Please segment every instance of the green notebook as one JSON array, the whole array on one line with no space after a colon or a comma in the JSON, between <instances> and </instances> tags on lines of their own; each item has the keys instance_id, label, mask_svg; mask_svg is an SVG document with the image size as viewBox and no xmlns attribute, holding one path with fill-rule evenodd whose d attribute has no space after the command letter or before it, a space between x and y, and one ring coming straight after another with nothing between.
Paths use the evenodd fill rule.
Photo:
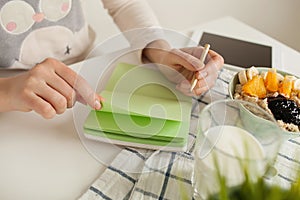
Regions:
<instances>
[{"instance_id":1,"label":"green notebook","mask_svg":"<svg viewBox=\"0 0 300 200\"><path fill-rule=\"evenodd\" d=\"M100 94L106 99L100 111L91 110L84 124L84 134L88 138L120 145L154 149L161 149L175 151L182 151L186 150L190 122L191 106L192 106L191 99L175 89L175 85L167 80L156 68L120 63L115 68L105 88Z\"/></svg>"}]
</instances>

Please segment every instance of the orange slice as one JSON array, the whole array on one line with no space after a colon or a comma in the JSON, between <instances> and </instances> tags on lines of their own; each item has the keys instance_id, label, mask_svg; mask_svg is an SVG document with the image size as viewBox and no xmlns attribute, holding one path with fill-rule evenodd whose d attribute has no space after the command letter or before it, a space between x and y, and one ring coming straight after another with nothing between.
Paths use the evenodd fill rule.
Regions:
<instances>
[{"instance_id":1,"label":"orange slice","mask_svg":"<svg viewBox=\"0 0 300 200\"><path fill-rule=\"evenodd\" d=\"M265 86L268 91L273 92L277 92L278 90L278 81L277 76L276 69L272 69L268 71L266 77L265 82Z\"/></svg>"},{"instance_id":2,"label":"orange slice","mask_svg":"<svg viewBox=\"0 0 300 200\"><path fill-rule=\"evenodd\" d=\"M255 76L249 81L245 84L244 84L242 88L243 92L251 96L253 96L261 98L265 98L267 93L267 91L265 87L263 78L261 76L257 75L258 76Z\"/></svg>"},{"instance_id":3,"label":"orange slice","mask_svg":"<svg viewBox=\"0 0 300 200\"><path fill-rule=\"evenodd\" d=\"M279 91L279 93L288 98L289 98L293 87L294 77L286 75L281 83L280 83L278 91Z\"/></svg>"}]
</instances>

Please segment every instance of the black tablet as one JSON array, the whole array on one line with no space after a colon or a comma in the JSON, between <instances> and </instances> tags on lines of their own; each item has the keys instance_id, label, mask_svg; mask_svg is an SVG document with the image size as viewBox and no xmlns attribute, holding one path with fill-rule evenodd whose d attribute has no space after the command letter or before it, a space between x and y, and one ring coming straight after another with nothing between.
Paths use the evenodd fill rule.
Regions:
<instances>
[{"instance_id":1,"label":"black tablet","mask_svg":"<svg viewBox=\"0 0 300 200\"><path fill-rule=\"evenodd\" d=\"M223 56L225 64L231 65L244 68L248 68L252 66L263 67L272 67L272 47L265 45L251 42L223 36L207 32L203 32L198 45L204 46L206 43L210 44L212 50L216 51Z\"/></svg>"}]
</instances>

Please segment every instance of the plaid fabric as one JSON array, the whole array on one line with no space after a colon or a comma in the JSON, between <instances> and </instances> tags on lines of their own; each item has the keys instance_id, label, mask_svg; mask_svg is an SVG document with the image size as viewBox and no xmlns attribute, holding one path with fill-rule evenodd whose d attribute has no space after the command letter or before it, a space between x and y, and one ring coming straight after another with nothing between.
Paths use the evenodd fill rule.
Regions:
<instances>
[{"instance_id":1,"label":"plaid fabric","mask_svg":"<svg viewBox=\"0 0 300 200\"><path fill-rule=\"evenodd\" d=\"M208 92L197 98L193 98L193 104L191 118L191 123L189 135L189 150L186 152L174 152L156 151L132 148L124 148L100 177L99 176L90 187L79 199L84 200L98 200L103 199L107 200L132 199L146 200L157 199L163 200L174 199L193 199L192 176L194 159L191 153L194 147L194 142L196 137L199 111L210 102L221 99L228 98L228 84L231 78L237 72L226 69L222 69L214 87ZM278 155L275 165L278 174L270 181L281 185L285 187L289 186L295 179L297 169L299 169L300 161L300 156L296 159L295 155L299 155L300 147L300 139L296 138L285 142L282 147Z\"/></svg>"}]
</instances>

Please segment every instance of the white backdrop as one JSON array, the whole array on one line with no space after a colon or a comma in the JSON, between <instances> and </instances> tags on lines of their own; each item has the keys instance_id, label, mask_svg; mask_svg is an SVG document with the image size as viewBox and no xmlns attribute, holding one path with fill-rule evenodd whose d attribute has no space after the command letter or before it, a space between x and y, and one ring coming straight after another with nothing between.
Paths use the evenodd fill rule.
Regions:
<instances>
[{"instance_id":1,"label":"white backdrop","mask_svg":"<svg viewBox=\"0 0 300 200\"><path fill-rule=\"evenodd\" d=\"M281 0L227 0L223 1L219 0L211 0L207 1L201 0L147 0L159 19L163 27L178 30L183 30L199 24L225 16L232 16L239 20L244 22L264 33L297 50L300 51L300 25L300 11L299 13L300 4L300 0L289 0L285 1ZM117 33L117 29L110 18L107 13L103 8L100 0L83 0L87 11L87 17L90 23L98 33L97 41L102 41L113 34Z\"/></svg>"}]
</instances>

